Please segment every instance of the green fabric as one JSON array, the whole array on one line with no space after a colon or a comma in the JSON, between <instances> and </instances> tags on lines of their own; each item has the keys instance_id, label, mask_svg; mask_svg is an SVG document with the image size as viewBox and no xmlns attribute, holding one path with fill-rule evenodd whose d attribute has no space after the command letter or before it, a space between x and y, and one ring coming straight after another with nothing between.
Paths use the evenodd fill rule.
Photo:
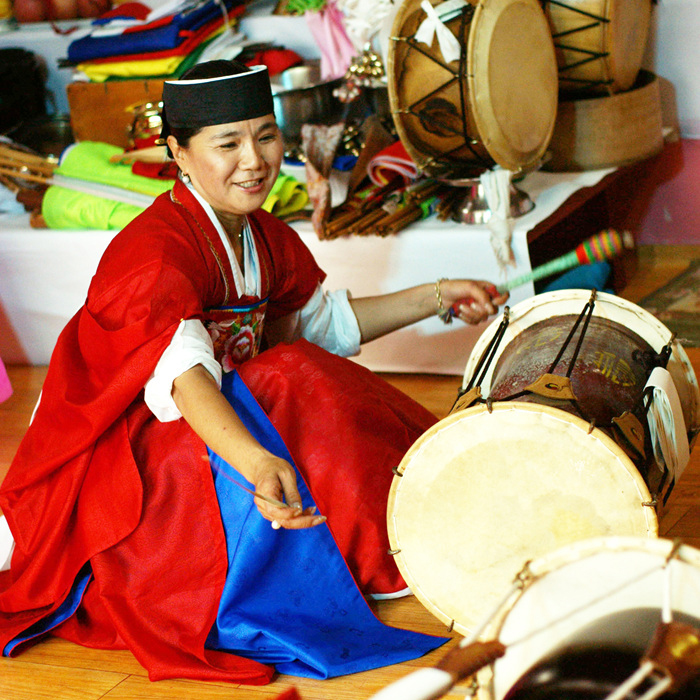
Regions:
<instances>
[{"instance_id":1,"label":"green fabric","mask_svg":"<svg viewBox=\"0 0 700 700\"><path fill-rule=\"evenodd\" d=\"M58 174L123 188L128 190L150 195L154 197L172 188L173 180L161 180L133 174L131 165L122 163L111 163L109 160L111 156L124 153L123 149L113 145L101 142L81 141L68 148L63 154L60 165L55 172Z\"/></svg>"},{"instance_id":2,"label":"green fabric","mask_svg":"<svg viewBox=\"0 0 700 700\"><path fill-rule=\"evenodd\" d=\"M52 229L81 229L120 230L144 210L136 206L110 200L56 186L50 186L45 193L42 202L42 215L48 227Z\"/></svg>"},{"instance_id":3,"label":"green fabric","mask_svg":"<svg viewBox=\"0 0 700 700\"><path fill-rule=\"evenodd\" d=\"M139 207L53 185L47 189L42 202L42 215L48 227L54 229L81 229L120 230L144 210ZM160 180L132 174L130 165L108 162L111 155L124 153L122 148L99 142L78 142L66 152L56 173L84 180L113 186L154 196L173 188L173 180ZM263 208L277 216L283 217L304 208L308 203L308 194L304 184L281 172Z\"/></svg>"}]
</instances>

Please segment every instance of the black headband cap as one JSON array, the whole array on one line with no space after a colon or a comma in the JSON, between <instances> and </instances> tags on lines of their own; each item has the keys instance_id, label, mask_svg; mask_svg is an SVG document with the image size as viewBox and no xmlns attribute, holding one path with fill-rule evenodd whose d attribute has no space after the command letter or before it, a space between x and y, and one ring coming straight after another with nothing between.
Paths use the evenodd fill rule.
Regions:
<instances>
[{"instance_id":1,"label":"black headband cap","mask_svg":"<svg viewBox=\"0 0 700 700\"><path fill-rule=\"evenodd\" d=\"M164 140L170 132L170 128L199 128L257 118L274 112L273 96L266 66L252 66L249 71L226 76L198 79L183 79L175 81L166 81L163 86L163 129L161 136Z\"/></svg>"}]
</instances>

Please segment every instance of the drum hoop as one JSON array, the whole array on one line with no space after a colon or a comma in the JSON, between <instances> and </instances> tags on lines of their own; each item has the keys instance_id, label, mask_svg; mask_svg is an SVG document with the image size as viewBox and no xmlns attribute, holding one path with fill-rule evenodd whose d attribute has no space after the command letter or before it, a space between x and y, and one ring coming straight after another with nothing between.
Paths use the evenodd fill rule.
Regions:
<instances>
[{"instance_id":1,"label":"drum hoop","mask_svg":"<svg viewBox=\"0 0 700 700\"><path fill-rule=\"evenodd\" d=\"M497 361L506 345L524 330L552 315L551 311L546 314L542 311L546 306L559 305L568 302L580 302L580 309L569 313L577 315L590 298L591 291L573 289L548 292L525 299L510 308L510 322L499 348L484 376L481 387L482 395L487 396L490 390L493 372ZM645 309L615 295L599 292L596 296L596 309L609 308L613 312L609 314L599 314L594 310L594 316L610 319L624 325L643 339L658 353L673 337L672 331ZM681 373L688 384L692 405L684 407L691 419L686 427L693 433L700 429L700 387L689 359L682 345L674 339L668 365L669 371ZM503 314L493 320L477 340L468 358L461 388L465 389L481 357L498 330ZM640 331L640 325L655 336L651 339Z\"/></svg>"},{"instance_id":2,"label":"drum hoop","mask_svg":"<svg viewBox=\"0 0 700 700\"><path fill-rule=\"evenodd\" d=\"M596 537L571 543L524 564L523 585L509 597L484 625L480 636L482 640L498 639L508 615L527 589L548 574L556 571L590 556L608 552L647 552L665 559L671 555L683 562L700 570L700 550L685 544L680 544L669 539L620 536ZM492 691L495 673L493 663L479 670L476 675L477 690L475 696L481 700L495 700Z\"/></svg>"},{"instance_id":3,"label":"drum hoop","mask_svg":"<svg viewBox=\"0 0 700 700\"><path fill-rule=\"evenodd\" d=\"M453 424L471 416L506 411L536 412L566 423L585 433L590 433L627 473L637 490L641 504L652 505L652 498L647 486L638 470L632 461L613 439L599 429L591 429L589 423L579 417L562 410L547 405L518 402L495 402L489 407L482 405L472 406L449 415L428 429L409 449L395 471L387 501L387 528L391 549L398 567L408 586L419 601L436 617L449 627L466 635L470 630L459 621L451 619L436 603L435 596L426 591L410 569L402 556L402 540L397 528L396 511L403 477L413 460L441 431L450 428ZM655 509L645 506L643 511L648 537L658 537L658 520Z\"/></svg>"}]
</instances>

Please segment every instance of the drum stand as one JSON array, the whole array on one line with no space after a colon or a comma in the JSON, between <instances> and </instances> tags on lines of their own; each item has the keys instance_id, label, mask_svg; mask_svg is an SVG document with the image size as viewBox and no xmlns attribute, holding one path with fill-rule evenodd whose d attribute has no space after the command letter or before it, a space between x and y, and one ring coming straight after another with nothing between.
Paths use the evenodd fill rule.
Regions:
<instances>
[{"instance_id":1,"label":"drum stand","mask_svg":"<svg viewBox=\"0 0 700 700\"><path fill-rule=\"evenodd\" d=\"M493 213L487 202L483 185L479 178L465 178L454 180L443 180L439 179L455 189L448 197L446 205L449 209L449 218L459 223L481 225L487 224L492 217ZM535 205L527 194L518 188L511 182L510 189L510 218L517 218L531 211Z\"/></svg>"}]
</instances>

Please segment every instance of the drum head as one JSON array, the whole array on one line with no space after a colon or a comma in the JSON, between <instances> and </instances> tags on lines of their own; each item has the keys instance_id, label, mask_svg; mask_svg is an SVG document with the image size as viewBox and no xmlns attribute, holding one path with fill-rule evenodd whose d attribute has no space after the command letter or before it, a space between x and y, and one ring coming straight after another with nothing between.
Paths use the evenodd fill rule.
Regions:
<instances>
[{"instance_id":1,"label":"drum head","mask_svg":"<svg viewBox=\"0 0 700 700\"><path fill-rule=\"evenodd\" d=\"M558 97L558 80L556 59L549 27L539 4L522 0L492 0L480 3L474 17L474 30L470 32L468 45L469 99L481 141L496 163L509 170L527 169L536 165L542 157L550 141L555 125Z\"/></svg>"},{"instance_id":2,"label":"drum head","mask_svg":"<svg viewBox=\"0 0 700 700\"><path fill-rule=\"evenodd\" d=\"M426 17L420 0L404 0L395 17L387 53L388 94L394 122L401 141L420 170L431 177L467 177L497 165L515 171L530 169L538 165L550 141L556 118L558 87L557 65L549 27L537 0L483 0L475 10L470 4L464 11L451 14L444 22L461 46L461 59L445 62L436 38L430 46L415 42L414 36ZM437 10L443 2L430 0Z\"/></svg>"},{"instance_id":3,"label":"drum head","mask_svg":"<svg viewBox=\"0 0 700 700\"><path fill-rule=\"evenodd\" d=\"M666 574L664 566L674 547L670 540L620 537L591 539L567 545L529 563L527 568L530 576L521 590L502 605L483 632L484 639L498 638L507 648L506 654L492 666L481 670L478 675L480 700L501 700L525 672L541 660L564 649L586 646L625 648L642 655L660 618L665 592ZM669 563L670 599L674 619L696 625L700 622L700 550L682 544Z\"/></svg>"},{"instance_id":4,"label":"drum head","mask_svg":"<svg viewBox=\"0 0 700 700\"><path fill-rule=\"evenodd\" d=\"M497 359L510 342L527 328L557 316L579 315L592 294L587 290L563 290L536 295L515 305L509 310L510 322L492 362L481 383L482 396L489 396L493 371ZM639 336L657 353L672 340L672 334L669 329L645 309L615 295L599 292L596 297L594 315L620 324ZM694 371L687 355L681 344L674 341L667 366L679 395L687 430L694 435L700 429L700 391ZM465 371L463 386L467 386L473 376L480 359L495 335L502 319L502 315L493 320L477 341L469 356Z\"/></svg>"},{"instance_id":5,"label":"drum head","mask_svg":"<svg viewBox=\"0 0 700 700\"><path fill-rule=\"evenodd\" d=\"M577 540L608 535L657 536L658 525L655 510L641 504L650 502L649 490L633 464L613 440L575 416L555 408L523 403L494 403L491 412L483 404L449 415L420 437L402 460L390 491L388 505L388 534L400 571L414 594L436 617L463 634L474 628L500 601L525 561Z\"/></svg>"}]
</instances>

